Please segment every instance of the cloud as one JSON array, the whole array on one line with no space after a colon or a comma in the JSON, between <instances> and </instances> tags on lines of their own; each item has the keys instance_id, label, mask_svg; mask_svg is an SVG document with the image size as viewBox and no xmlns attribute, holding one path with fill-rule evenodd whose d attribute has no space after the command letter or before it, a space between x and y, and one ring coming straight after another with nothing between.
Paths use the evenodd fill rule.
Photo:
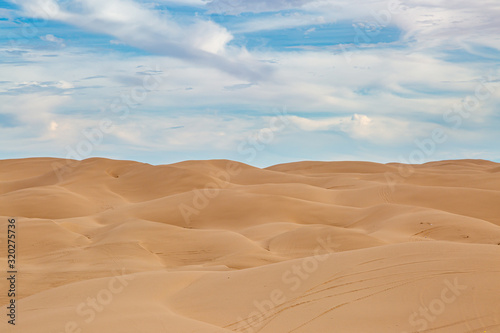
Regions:
<instances>
[{"instance_id":1,"label":"cloud","mask_svg":"<svg viewBox=\"0 0 500 333\"><path fill-rule=\"evenodd\" d=\"M66 46L63 39L56 37L55 36L51 34L46 34L48 35L42 36L40 38L41 40L49 42L58 44L59 46L64 47Z\"/></svg>"},{"instance_id":2,"label":"cloud","mask_svg":"<svg viewBox=\"0 0 500 333\"><path fill-rule=\"evenodd\" d=\"M57 130L58 126L59 126L57 122L53 121L51 121L50 126L50 130L53 131Z\"/></svg>"},{"instance_id":3,"label":"cloud","mask_svg":"<svg viewBox=\"0 0 500 333\"><path fill-rule=\"evenodd\" d=\"M371 117L361 114L355 114L349 117L338 117L318 119L312 119L295 116L289 116L290 121L303 131L333 131L347 133L352 139L363 140L378 143L402 144L404 142L409 142L419 135L424 134L426 128L432 128L429 123L428 125L415 122L411 125L409 121L404 120L400 120L377 116Z\"/></svg>"},{"instance_id":4,"label":"cloud","mask_svg":"<svg viewBox=\"0 0 500 333\"><path fill-rule=\"evenodd\" d=\"M317 26L327 23L351 23L359 25L356 35L367 34L366 29L375 28L379 31L389 27L396 27L402 32L399 44L404 43L414 51L423 50L443 51L448 50L465 49L473 54L479 52L482 45L500 51L500 43L497 36L500 32L500 26L497 19L500 14L500 4L494 0L487 0L476 4L466 0L433 2L426 0L366 0L355 2L344 0L269 0L244 1L214 0L207 5L209 11L227 15L237 15L243 13L263 13L252 15L241 16L237 23L231 25L233 32L244 33L268 30L277 30L303 26ZM334 34L331 41L335 40Z\"/></svg>"},{"instance_id":5,"label":"cloud","mask_svg":"<svg viewBox=\"0 0 500 333\"><path fill-rule=\"evenodd\" d=\"M299 13L295 12L289 13L283 13L276 13L270 16L258 17L243 21L234 25L233 29L235 33L246 33L273 30L279 30L305 26L320 25L336 22L336 18L332 16L328 17L328 16L319 15L308 13Z\"/></svg>"},{"instance_id":6,"label":"cloud","mask_svg":"<svg viewBox=\"0 0 500 333\"><path fill-rule=\"evenodd\" d=\"M260 81L269 75L271 71L268 65L260 63L246 53L236 49L228 49L227 44L233 37L225 28L211 21L198 18L193 18L190 23L175 22L174 16L149 9L131 0L109 0L104 2L99 0L82 0L78 2L67 2L51 0L27 0L19 3L27 15L34 17L48 18L77 26L83 29L99 33L112 35L120 41L132 46L157 54L179 58L206 66L214 67L236 76L245 78L251 81Z\"/></svg>"},{"instance_id":7,"label":"cloud","mask_svg":"<svg viewBox=\"0 0 500 333\"><path fill-rule=\"evenodd\" d=\"M118 40L110 40L110 44L115 45L125 45L127 44L123 42Z\"/></svg>"},{"instance_id":8,"label":"cloud","mask_svg":"<svg viewBox=\"0 0 500 333\"><path fill-rule=\"evenodd\" d=\"M255 84L249 83L245 84L236 84L229 86L225 86L224 89L227 90L231 90L229 91L244 89L252 87Z\"/></svg>"},{"instance_id":9,"label":"cloud","mask_svg":"<svg viewBox=\"0 0 500 333\"><path fill-rule=\"evenodd\" d=\"M19 122L16 115L12 114L4 114L0 113L0 127L6 128L11 127L16 127L21 125L21 122Z\"/></svg>"},{"instance_id":10,"label":"cloud","mask_svg":"<svg viewBox=\"0 0 500 333\"><path fill-rule=\"evenodd\" d=\"M61 95L48 95L37 92L34 92L21 95L13 95L1 96L2 106L1 114L5 117L16 117L15 126L9 128L9 132L3 133L0 137L2 141L10 140L17 143L9 147L3 142L4 149L19 149L24 146L23 150L30 148L25 144L29 141L29 145L38 144L42 146L47 142L46 140L52 135L50 130L54 127L53 122L58 122L57 119L62 117L56 113L59 108L67 104L71 100L69 96Z\"/></svg>"},{"instance_id":11,"label":"cloud","mask_svg":"<svg viewBox=\"0 0 500 333\"><path fill-rule=\"evenodd\" d=\"M104 79L108 77L101 75L96 75L94 76L86 77L80 80L89 80L100 79Z\"/></svg>"},{"instance_id":12,"label":"cloud","mask_svg":"<svg viewBox=\"0 0 500 333\"><path fill-rule=\"evenodd\" d=\"M141 0L142 3L148 4L151 6L157 6L161 4L174 5L190 6L201 7L205 6L207 3L211 1L212 0L157 0L154 2L152 2L148 0Z\"/></svg>"},{"instance_id":13,"label":"cloud","mask_svg":"<svg viewBox=\"0 0 500 333\"><path fill-rule=\"evenodd\" d=\"M299 8L303 5L314 1L308 0L254 0L250 1L246 0L213 0L206 5L210 12L215 13L221 13L234 15L247 12L257 13L268 12Z\"/></svg>"},{"instance_id":14,"label":"cloud","mask_svg":"<svg viewBox=\"0 0 500 333\"><path fill-rule=\"evenodd\" d=\"M0 9L0 17L5 19L6 20L10 21L11 20L15 17L15 11L11 9L1 8Z\"/></svg>"},{"instance_id":15,"label":"cloud","mask_svg":"<svg viewBox=\"0 0 500 333\"><path fill-rule=\"evenodd\" d=\"M25 82L17 83L5 91L0 91L0 95L19 95L46 92L56 95L59 94L66 94L70 90L75 88L74 85L66 81L51 81L43 82L31 81L29 82Z\"/></svg>"}]
</instances>

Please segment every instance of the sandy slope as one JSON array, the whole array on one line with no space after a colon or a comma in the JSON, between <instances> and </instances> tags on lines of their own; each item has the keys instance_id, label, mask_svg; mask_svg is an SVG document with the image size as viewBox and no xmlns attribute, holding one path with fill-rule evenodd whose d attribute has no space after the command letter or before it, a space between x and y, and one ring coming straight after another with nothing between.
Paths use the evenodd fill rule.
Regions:
<instances>
[{"instance_id":1,"label":"sandy slope","mask_svg":"<svg viewBox=\"0 0 500 333\"><path fill-rule=\"evenodd\" d=\"M0 284L1 332L59 333L66 332L178 332L182 333L251 332L273 333L298 332L454 332L500 332L500 164L477 160L443 161L414 166L360 162L304 162L279 165L264 169L228 161L188 161L171 165L155 166L129 161L90 159L80 162L38 158L0 161L0 224L2 273L6 274L6 234L8 218L16 217L18 229L17 319L15 327L7 324L6 311L8 282L3 276Z\"/></svg>"}]
</instances>

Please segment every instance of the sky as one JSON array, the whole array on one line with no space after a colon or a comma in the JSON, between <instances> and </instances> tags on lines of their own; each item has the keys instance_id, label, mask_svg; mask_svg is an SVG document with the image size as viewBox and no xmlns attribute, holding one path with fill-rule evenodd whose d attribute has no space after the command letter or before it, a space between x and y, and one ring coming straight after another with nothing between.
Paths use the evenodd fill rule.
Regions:
<instances>
[{"instance_id":1,"label":"sky","mask_svg":"<svg viewBox=\"0 0 500 333\"><path fill-rule=\"evenodd\" d=\"M155 0L0 0L0 158L53 157L80 159L100 157L164 164L193 159L230 159L261 167L301 160L337 161L341 160L416 163L439 160L472 158L500 161L500 2L496 0L469 1L461 0L358 0Z\"/></svg>"}]
</instances>

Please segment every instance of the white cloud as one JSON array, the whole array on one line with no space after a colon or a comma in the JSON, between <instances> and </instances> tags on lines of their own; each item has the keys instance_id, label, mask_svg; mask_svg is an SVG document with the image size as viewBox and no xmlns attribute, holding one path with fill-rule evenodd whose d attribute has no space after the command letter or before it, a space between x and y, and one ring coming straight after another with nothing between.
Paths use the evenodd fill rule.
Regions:
<instances>
[{"instance_id":1,"label":"white cloud","mask_svg":"<svg viewBox=\"0 0 500 333\"><path fill-rule=\"evenodd\" d=\"M40 38L41 40L58 44L59 45L62 47L65 47L64 39L58 38L51 34L46 34L48 35L42 36Z\"/></svg>"},{"instance_id":2,"label":"white cloud","mask_svg":"<svg viewBox=\"0 0 500 333\"><path fill-rule=\"evenodd\" d=\"M197 49L205 51L214 54L222 54L225 52L225 48L228 42L229 42L234 38L231 34L216 24L210 21L200 21L191 26L190 36L189 38L191 45Z\"/></svg>"},{"instance_id":3,"label":"white cloud","mask_svg":"<svg viewBox=\"0 0 500 333\"><path fill-rule=\"evenodd\" d=\"M53 121L51 121L50 126L50 130L53 131L57 130L58 126L59 126L57 122Z\"/></svg>"},{"instance_id":4,"label":"white cloud","mask_svg":"<svg viewBox=\"0 0 500 333\"><path fill-rule=\"evenodd\" d=\"M476 46L483 45L500 50L500 25L497 20L500 13L500 3L495 0L487 0L476 3L465 0L451 1L403 0L366 0L354 2L346 0L265 0L248 1L242 0L231 1L227 0L214 0L206 6L213 12L232 14L247 12L259 13L269 11L278 13L262 16L255 16L242 20L234 26L235 32L252 32L266 30L272 30L311 25L339 22L349 22L364 23L381 28L392 26L398 27L402 32L401 41L410 42L413 50L459 48L470 47L473 42ZM288 9L296 9L292 12L279 12Z\"/></svg>"},{"instance_id":5,"label":"white cloud","mask_svg":"<svg viewBox=\"0 0 500 333\"><path fill-rule=\"evenodd\" d=\"M309 2L315 2L312 0L254 0L250 1L246 0L212 0L207 6L210 12L230 14L238 14L246 12L251 12L255 13L284 10L288 9L299 8L303 5Z\"/></svg>"},{"instance_id":6,"label":"white cloud","mask_svg":"<svg viewBox=\"0 0 500 333\"><path fill-rule=\"evenodd\" d=\"M351 138L367 140L378 143L393 143L398 139L397 143L401 144L403 140L407 142L421 134L424 133L423 129L430 126L423 124L419 124L413 123L411 127L409 121L398 120L385 117L370 117L366 115L357 114L347 117L340 117L317 119L313 119L294 116L289 116L290 121L296 125L302 130L307 131L335 131L347 133Z\"/></svg>"},{"instance_id":7,"label":"white cloud","mask_svg":"<svg viewBox=\"0 0 500 333\"><path fill-rule=\"evenodd\" d=\"M305 26L326 24L329 23L334 23L337 19L331 16L329 17L320 15L305 13L277 13L268 17L256 18L236 24L233 28L235 33L245 33L272 30L277 30Z\"/></svg>"},{"instance_id":8,"label":"white cloud","mask_svg":"<svg viewBox=\"0 0 500 333\"><path fill-rule=\"evenodd\" d=\"M19 96L1 96L0 100L3 106L1 113L13 115L19 124L8 131L10 132L2 133L0 138L2 145L6 149L20 150L31 149L33 144L37 144L43 146L49 142L54 137L54 133L58 126L59 122L58 120L61 116L57 114L57 110L61 107L68 104L71 99L69 96L49 96L37 93L32 93ZM8 141L17 143L14 145L6 145Z\"/></svg>"},{"instance_id":9,"label":"white cloud","mask_svg":"<svg viewBox=\"0 0 500 333\"><path fill-rule=\"evenodd\" d=\"M58 88L66 90L67 89L73 89L74 87L74 85L73 84L66 81L60 81L58 82L54 85Z\"/></svg>"},{"instance_id":10,"label":"white cloud","mask_svg":"<svg viewBox=\"0 0 500 333\"><path fill-rule=\"evenodd\" d=\"M73 84L66 81L46 81L42 82L36 81L26 81L22 82L13 82L8 89L4 91L0 91L0 94L11 95L18 95L35 93L42 92L47 92L55 94L66 94L69 90L74 88Z\"/></svg>"},{"instance_id":11,"label":"white cloud","mask_svg":"<svg viewBox=\"0 0 500 333\"><path fill-rule=\"evenodd\" d=\"M202 7L206 5L211 0L157 0L153 2L146 0L140 0L147 5L148 4L151 6L157 6L161 4L173 4L178 5L189 6Z\"/></svg>"},{"instance_id":12,"label":"white cloud","mask_svg":"<svg viewBox=\"0 0 500 333\"><path fill-rule=\"evenodd\" d=\"M270 73L269 66L261 63L235 49L227 49L227 43L232 39L232 35L225 28L210 21L195 18L193 23L188 24L176 22L173 15L159 13L131 0L109 0L104 2L100 0L82 0L77 3L73 2L57 2L53 0L27 0L20 3L27 15L38 17L48 17L95 32L109 34L130 45L155 53L178 58L200 64L217 68L233 75L246 78L252 81L258 81Z\"/></svg>"}]
</instances>

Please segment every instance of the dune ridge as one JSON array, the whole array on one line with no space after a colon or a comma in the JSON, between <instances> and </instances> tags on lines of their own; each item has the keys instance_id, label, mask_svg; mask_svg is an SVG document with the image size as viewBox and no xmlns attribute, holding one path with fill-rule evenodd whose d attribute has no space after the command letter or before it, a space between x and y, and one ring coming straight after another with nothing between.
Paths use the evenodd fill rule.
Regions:
<instances>
[{"instance_id":1,"label":"dune ridge","mask_svg":"<svg viewBox=\"0 0 500 333\"><path fill-rule=\"evenodd\" d=\"M1 332L208 332L288 332L448 332L459 333L500 332L500 165L491 161L477 160L442 161L410 166L397 163L345 162L300 162L277 165L262 169L227 160L191 161L156 166L132 161L121 161L99 158L76 161L48 158L0 160L0 233L5 244L8 218L15 218L18 226L18 318L15 328L2 319L0 326ZM6 309L8 281L3 278L0 287L0 304ZM8 254L2 249L0 259L6 264Z\"/></svg>"}]
</instances>

